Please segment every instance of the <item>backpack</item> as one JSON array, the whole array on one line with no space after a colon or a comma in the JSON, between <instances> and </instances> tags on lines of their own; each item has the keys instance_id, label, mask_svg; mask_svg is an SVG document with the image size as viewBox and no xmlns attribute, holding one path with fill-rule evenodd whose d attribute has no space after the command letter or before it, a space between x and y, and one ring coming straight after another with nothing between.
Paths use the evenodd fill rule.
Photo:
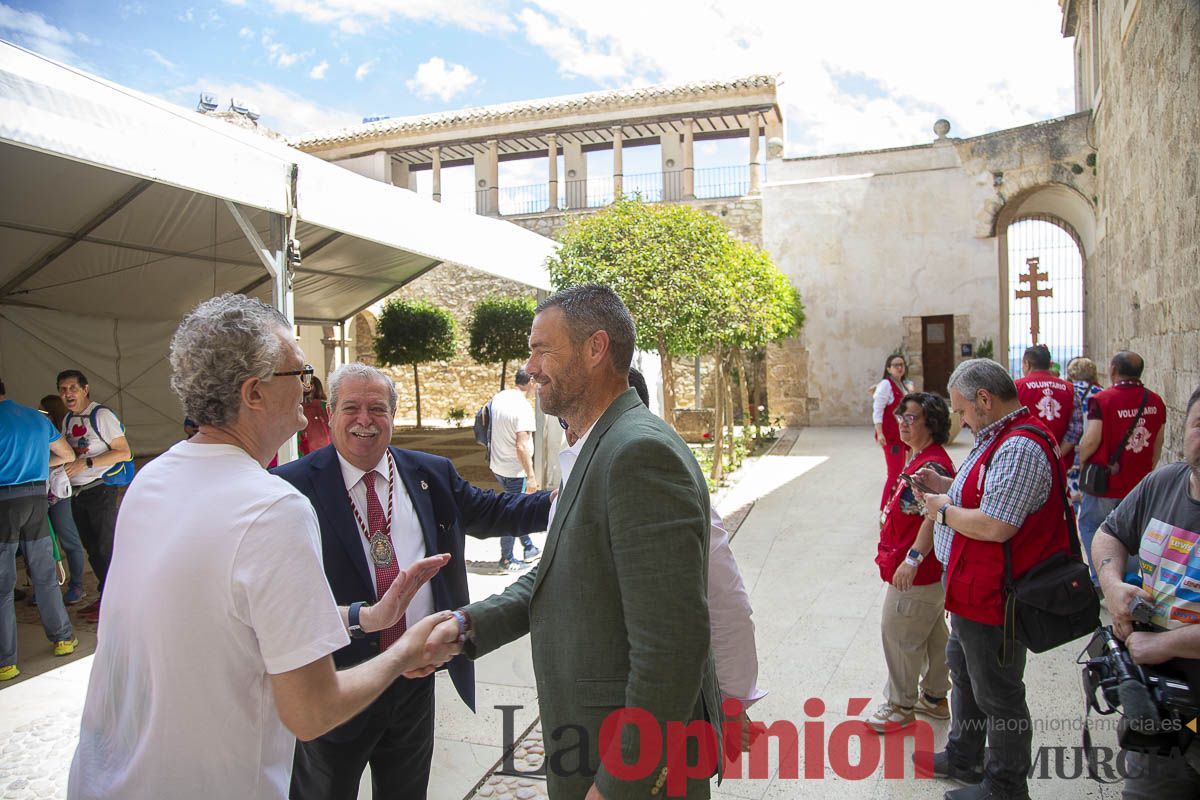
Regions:
<instances>
[{"instance_id":1,"label":"backpack","mask_svg":"<svg viewBox=\"0 0 1200 800\"><path fill-rule=\"evenodd\" d=\"M130 459L110 466L101 477L105 485L115 486L128 485L134 477L135 468L131 449ZM108 407L98 404L89 415L91 428L99 439L107 446L111 448L111 444L100 434L97 423L97 415L100 410ZM124 424L120 422L122 433L126 432ZM79 415L68 415L69 419Z\"/></svg>"},{"instance_id":2,"label":"backpack","mask_svg":"<svg viewBox=\"0 0 1200 800\"><path fill-rule=\"evenodd\" d=\"M489 463L491 457L490 448L492 433L492 424L491 401L479 409L475 416L473 428L475 441L486 448L486 456Z\"/></svg>"}]
</instances>

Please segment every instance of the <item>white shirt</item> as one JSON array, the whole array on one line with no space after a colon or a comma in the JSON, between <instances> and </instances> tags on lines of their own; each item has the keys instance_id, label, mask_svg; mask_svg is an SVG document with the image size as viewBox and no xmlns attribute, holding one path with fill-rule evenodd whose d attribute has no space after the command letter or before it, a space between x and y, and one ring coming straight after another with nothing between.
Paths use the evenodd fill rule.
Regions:
<instances>
[{"instance_id":1,"label":"white shirt","mask_svg":"<svg viewBox=\"0 0 1200 800\"><path fill-rule=\"evenodd\" d=\"M728 534L719 515L710 507L711 523L709 549L708 598L712 646L719 684L724 698L738 698L746 709L768 693L757 688L758 664L751 604L730 546ZM562 450L559 455L562 478L560 489L551 505L547 527L553 523L559 497L565 489L589 434L590 429L571 446Z\"/></svg>"},{"instance_id":2,"label":"white shirt","mask_svg":"<svg viewBox=\"0 0 1200 800\"><path fill-rule=\"evenodd\" d=\"M534 432L536 428L534 411L532 406L524 392L514 388L499 392L492 398L491 407L492 428L490 449L491 457L489 466L493 473L506 477L527 477L517 453L516 441L518 432Z\"/></svg>"},{"instance_id":3,"label":"white shirt","mask_svg":"<svg viewBox=\"0 0 1200 800\"><path fill-rule=\"evenodd\" d=\"M397 468L390 502L392 507L391 536L397 562L401 569L426 556L426 548L418 516ZM362 480L365 473L338 455L343 481L364 524L368 520L366 487ZM406 621L412 625L435 611L432 587L427 583L417 591L406 612ZM376 475L374 487L382 507L386 509L388 500L387 493L389 471L390 451L386 451L374 469ZM359 527L359 537L370 573L372 584L376 586L376 571L366 537Z\"/></svg>"},{"instance_id":4,"label":"white shirt","mask_svg":"<svg viewBox=\"0 0 1200 800\"><path fill-rule=\"evenodd\" d=\"M116 527L114 554L104 595L98 641L81 722L80 739L70 770L68 798L207 800L214 797L281 800L287 796L296 740L280 720L269 675L288 672L320 660L350 642L322 569L317 517L309 501L288 483L272 475L237 446L182 441L144 467L124 496Z\"/></svg>"},{"instance_id":5,"label":"white shirt","mask_svg":"<svg viewBox=\"0 0 1200 800\"><path fill-rule=\"evenodd\" d=\"M63 418L62 431L77 456L94 457L107 452L111 449L109 445L115 438L124 437L125 433L116 414L106 407L96 411L96 429L92 427L91 415L99 404L92 401L80 415L69 413ZM112 469L111 465L86 468L70 478L72 486L84 486L103 476L106 471Z\"/></svg>"}]
</instances>

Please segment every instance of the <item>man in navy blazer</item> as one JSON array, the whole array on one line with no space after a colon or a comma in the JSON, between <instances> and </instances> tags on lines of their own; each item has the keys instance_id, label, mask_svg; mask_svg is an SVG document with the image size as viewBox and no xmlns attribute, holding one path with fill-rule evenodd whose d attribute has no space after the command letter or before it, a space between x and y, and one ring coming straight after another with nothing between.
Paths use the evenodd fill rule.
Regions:
<instances>
[{"instance_id":1,"label":"man in navy blazer","mask_svg":"<svg viewBox=\"0 0 1200 800\"><path fill-rule=\"evenodd\" d=\"M329 376L331 445L273 470L311 500L320 524L324 570L338 604L373 603L376 598L375 568L367 557L378 552L367 528L366 473L374 471L373 488L381 499L392 495L387 526L398 564L404 565L427 554L450 553L451 561L428 584L428 594L415 597L409 608L414 620L434 610L455 610L470 602L464 556L464 535L497 536L516 530L523 533L545 530L550 503L550 492L532 494L500 493L476 488L462 479L448 459L389 446L396 401L395 385L386 374L364 364L346 364ZM425 798L432 756L434 727L433 676L421 679L398 679L383 695L350 721L312 742L298 742L290 792L293 800L356 798L363 769L371 763L374 798ZM361 635L333 655L339 669L351 666L380 653L379 634ZM474 711L474 670L472 661L459 655L446 666L462 700Z\"/></svg>"}]
</instances>

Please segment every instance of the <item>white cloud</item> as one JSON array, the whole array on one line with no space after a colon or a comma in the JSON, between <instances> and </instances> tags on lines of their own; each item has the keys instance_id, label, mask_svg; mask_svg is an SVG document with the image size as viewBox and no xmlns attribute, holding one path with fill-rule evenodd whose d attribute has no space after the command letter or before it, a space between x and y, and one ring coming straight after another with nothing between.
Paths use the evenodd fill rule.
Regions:
<instances>
[{"instance_id":1,"label":"white cloud","mask_svg":"<svg viewBox=\"0 0 1200 800\"><path fill-rule=\"evenodd\" d=\"M406 87L415 94L425 99L429 99L436 96L445 102L464 91L477 81L477 76L464 66L459 64L449 64L441 58L436 56L419 65L413 78L406 81Z\"/></svg>"},{"instance_id":2,"label":"white cloud","mask_svg":"<svg viewBox=\"0 0 1200 800\"><path fill-rule=\"evenodd\" d=\"M743 0L737 4L698 3L681 0L608 0L604 3L582 3L571 0L530 0L518 16L525 38L552 58L563 76L585 78L607 86L626 87L662 82L674 83L766 73L779 77L779 100L788 123L788 155L796 155L903 145L933 140L933 120L943 116L951 120L954 136L970 136L1074 111L1071 43L1061 37L1058 5L1046 0L1011 0L1000 15L990 6L946 0L928 0L916 14L911 5L887 0L867 0L854 4L803 4L782 0Z\"/></svg>"},{"instance_id":3,"label":"white cloud","mask_svg":"<svg viewBox=\"0 0 1200 800\"><path fill-rule=\"evenodd\" d=\"M516 29L510 19L493 0L456 0L452 3L441 0L269 0L276 11L295 14L310 22L322 24L336 23L342 32L351 35L360 34L373 27L394 20L437 23L479 32L510 32Z\"/></svg>"},{"instance_id":4,"label":"white cloud","mask_svg":"<svg viewBox=\"0 0 1200 800\"><path fill-rule=\"evenodd\" d=\"M167 99L191 108L201 92L215 93L222 107L227 107L231 97L257 108L262 115L260 123L269 128L291 136L313 131L346 126L360 122L361 115L350 111L318 105L294 92L262 82L226 82L219 79L202 78L188 85L175 88L168 93Z\"/></svg>"},{"instance_id":5,"label":"white cloud","mask_svg":"<svg viewBox=\"0 0 1200 800\"><path fill-rule=\"evenodd\" d=\"M267 52L268 60L274 65L284 69L288 68L312 55L311 51L302 53L290 52L285 44L274 41L272 32L264 31L261 38L261 43Z\"/></svg>"},{"instance_id":6,"label":"white cloud","mask_svg":"<svg viewBox=\"0 0 1200 800\"><path fill-rule=\"evenodd\" d=\"M249 27L242 27L239 31L238 35L242 38L247 39L254 39L255 33L253 29Z\"/></svg>"},{"instance_id":7,"label":"white cloud","mask_svg":"<svg viewBox=\"0 0 1200 800\"><path fill-rule=\"evenodd\" d=\"M355 72L355 80L362 81L374 68L378 61L376 58L359 65Z\"/></svg>"},{"instance_id":8,"label":"white cloud","mask_svg":"<svg viewBox=\"0 0 1200 800\"><path fill-rule=\"evenodd\" d=\"M67 31L48 22L45 17L36 12L18 10L0 2L0 35L23 47L60 62L86 66L71 46L76 44L91 42L86 35Z\"/></svg>"},{"instance_id":9,"label":"white cloud","mask_svg":"<svg viewBox=\"0 0 1200 800\"><path fill-rule=\"evenodd\" d=\"M330 65L328 61L322 60L319 64L315 65L309 72L309 77L316 80L323 80Z\"/></svg>"},{"instance_id":10,"label":"white cloud","mask_svg":"<svg viewBox=\"0 0 1200 800\"><path fill-rule=\"evenodd\" d=\"M158 51L148 48L143 51L144 53L161 66L172 71L177 71L177 68L175 64L163 56Z\"/></svg>"}]
</instances>

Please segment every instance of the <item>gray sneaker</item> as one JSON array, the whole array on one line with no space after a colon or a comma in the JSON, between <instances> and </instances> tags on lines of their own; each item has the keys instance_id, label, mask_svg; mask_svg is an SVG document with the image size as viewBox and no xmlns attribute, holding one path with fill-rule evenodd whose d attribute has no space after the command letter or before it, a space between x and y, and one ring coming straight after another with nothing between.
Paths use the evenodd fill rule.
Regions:
<instances>
[{"instance_id":1,"label":"gray sneaker","mask_svg":"<svg viewBox=\"0 0 1200 800\"><path fill-rule=\"evenodd\" d=\"M514 573L522 572L530 568L530 564L521 560L514 559L510 560L501 560L498 567L503 571Z\"/></svg>"}]
</instances>

